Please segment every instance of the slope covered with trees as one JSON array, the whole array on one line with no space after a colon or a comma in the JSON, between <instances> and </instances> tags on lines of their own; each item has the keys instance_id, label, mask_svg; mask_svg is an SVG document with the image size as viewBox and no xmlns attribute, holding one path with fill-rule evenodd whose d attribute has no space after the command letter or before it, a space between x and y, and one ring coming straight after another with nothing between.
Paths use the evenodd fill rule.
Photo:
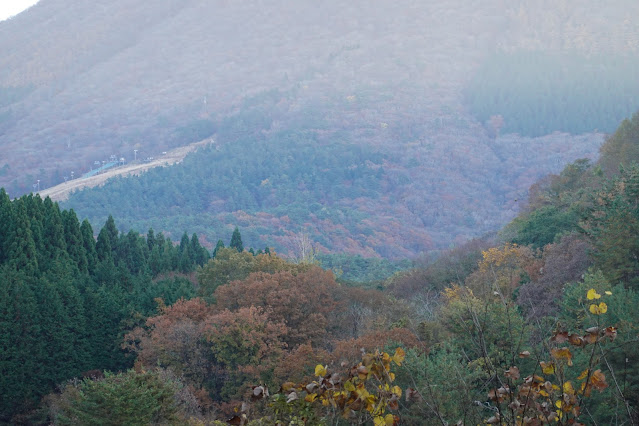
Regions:
<instances>
[{"instance_id":1,"label":"slope covered with trees","mask_svg":"<svg viewBox=\"0 0 639 426\"><path fill-rule=\"evenodd\" d=\"M3 194L2 217L11 217L9 231L2 233L4 275L10 278L4 287L2 327L21 344L4 344L3 361L26 357L38 380L49 380L34 390L18 385L29 371L11 367L4 376L8 401L28 397L33 401L64 379L92 366L121 371L116 373L97 371L89 378L67 382L44 399L40 409L25 415L28 404L2 408L5 418L71 423L90 422L98 413L107 411L143 422L271 424L278 421L314 424L411 424L415 423L520 424L521 418L530 424L638 423L639 374L637 353L639 318L634 307L639 302L637 265L639 158L617 155L633 151L639 142L633 130L639 121L639 113L621 125L602 148L601 162L578 161L534 184L526 210L493 239L473 240L427 264L397 274L380 284L358 285L336 281L334 274L311 263L290 263L272 253L248 253L237 233L232 247L217 246L212 260L186 262L184 271L196 270L197 285L187 280L174 293L147 277L156 245L149 251L149 242L162 239L149 232L146 241L133 232L113 239L114 223L109 219L95 242L95 261L86 260L67 241L73 233L64 226L73 211L59 212L55 204L26 196L12 202ZM94 306L120 308L118 319L101 329L112 332L94 356L105 364L79 359L49 359L41 343L47 340L64 354L66 340L84 336L65 326L52 328L52 317L63 324L94 323L102 310L73 310L64 303L92 306L86 297L94 291L104 296L115 292L121 298ZM58 264L68 265L70 276L84 277L88 284L67 285ZM163 244L175 255L198 240L183 237L180 247ZM61 215L60 244L52 244L57 214ZM70 220L79 230L79 242L89 225ZM41 222L25 214L37 205L36 216L50 218ZM69 368L55 376L52 366ZM37 250L46 238L49 249ZM163 297L151 305L148 297ZM135 369L124 371L135 360Z\"/></svg>"},{"instance_id":2,"label":"slope covered with trees","mask_svg":"<svg viewBox=\"0 0 639 426\"><path fill-rule=\"evenodd\" d=\"M88 371L121 370L131 366L133 361L120 348L123 333L155 310L157 297L168 304L195 294L189 275L198 265L203 265L209 257L208 252L201 247L195 234L190 238L185 234L180 245L175 246L161 234L155 235L151 229L145 238L133 231L126 234L119 233L112 217L108 219L96 238L88 220L80 223L73 210L62 210L49 200L30 195L11 201L4 190L0 190L0 340L0 421L9 421L13 415L33 407L42 396L50 392L59 384Z\"/></svg>"},{"instance_id":3,"label":"slope covered with trees","mask_svg":"<svg viewBox=\"0 0 639 426\"><path fill-rule=\"evenodd\" d=\"M528 187L544 174L560 170L561 165L583 156L592 156L602 135L585 135L577 138L564 133L536 139L505 136L496 140L459 137L453 146L446 142L454 131L445 127L432 127L433 139L410 139L416 136L403 127L370 129L371 141L367 144L357 144L353 132L332 130L332 116L313 115L314 110L297 112L292 122L288 112L294 95L274 92L263 98L256 98L243 112L218 124L214 143L189 156L178 166L154 169L141 176L116 179L100 187L75 193L64 204L95 223L103 223L109 213L117 213L123 231L150 226L176 238L186 229L193 229L209 245L239 224L247 244L258 247L269 246L294 256L299 234L307 234L318 250L324 252L358 254L367 257L405 258L494 231L513 217ZM402 153L384 143L385 138L401 140L405 145ZM270 127L277 119L286 122L280 130ZM353 108L346 101L335 106L351 112ZM572 146L569 140L580 142Z\"/></svg>"},{"instance_id":4,"label":"slope covered with trees","mask_svg":"<svg viewBox=\"0 0 639 426\"><path fill-rule=\"evenodd\" d=\"M614 7L591 0L571 8L570 2L452 1L384 1L371 8L367 2L297 2L295 8L283 1L233 3L198 0L161 0L145 6L133 0L100 1L95 7L82 1L43 0L25 13L0 24L0 144L6 153L0 161L0 183L13 197L31 191L38 179L42 188L60 183L74 171L76 177L91 170L95 161L103 161L113 154L127 159L146 158L214 133L214 125L243 108L245 100L263 92L296 90L292 109L312 107L311 115L332 115L331 130L352 130L354 143L367 144L382 123L406 131L409 142L431 138L427 127L444 125L457 130L444 137L448 145L463 137L481 139L485 134L483 112L479 120L470 113L464 93L475 72L494 60L494 55L550 51L555 58L571 52L584 56L601 55L604 65L609 63L609 55L635 57L639 44L639 27L625 16L636 16L638 5L632 0L615 0ZM486 76L491 98L500 92L490 83L501 80L502 74ZM404 150L401 139L382 137L384 144ZM595 124L584 131L610 129L609 117L604 125ZM536 75L547 75L555 69L551 62ZM348 111L333 106L348 99ZM578 77L582 68L570 68L571 77ZM550 92L544 94L544 103L555 102ZM506 126L528 126L508 119ZM591 98L582 98L596 111ZM589 114L593 122L604 118ZM524 103L515 106L519 112L525 108ZM564 127L548 126L550 132ZM279 119L273 127L285 124ZM629 78L622 71L622 82Z\"/></svg>"}]
</instances>

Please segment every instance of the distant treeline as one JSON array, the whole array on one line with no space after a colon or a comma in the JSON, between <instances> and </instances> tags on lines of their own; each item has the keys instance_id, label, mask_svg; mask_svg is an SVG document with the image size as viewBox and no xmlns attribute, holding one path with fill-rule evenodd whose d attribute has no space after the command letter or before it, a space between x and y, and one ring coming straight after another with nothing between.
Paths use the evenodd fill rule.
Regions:
<instances>
[{"instance_id":1,"label":"distant treeline","mask_svg":"<svg viewBox=\"0 0 639 426\"><path fill-rule=\"evenodd\" d=\"M585 56L581 54L551 53L531 51L514 53L501 53L490 56L479 69L467 88L466 95L471 112L482 122L488 122L492 116L502 115L504 122L501 131L505 133L517 133L528 136L538 136L560 131L579 134L596 130L608 133L613 132L620 121L629 116L639 108L639 58L632 56Z\"/></svg>"}]
</instances>

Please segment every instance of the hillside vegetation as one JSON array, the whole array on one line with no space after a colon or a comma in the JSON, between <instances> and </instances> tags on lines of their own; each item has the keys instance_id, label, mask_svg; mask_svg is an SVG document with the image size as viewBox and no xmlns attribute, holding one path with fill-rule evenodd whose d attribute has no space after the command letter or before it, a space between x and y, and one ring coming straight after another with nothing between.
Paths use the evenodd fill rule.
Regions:
<instances>
[{"instance_id":1,"label":"hillside vegetation","mask_svg":"<svg viewBox=\"0 0 639 426\"><path fill-rule=\"evenodd\" d=\"M323 250L398 257L444 247L497 228L513 217L528 187L540 177L578 158L595 159L605 133L639 107L636 78L639 26L625 17L639 14L637 2L620 0L611 5L597 2L427 1L348 2L247 1L161 0L149 5L129 0L95 2L43 0L26 12L0 25L0 183L12 197L61 183L73 173L78 177L112 155L129 161L160 157L164 151L215 136L229 166L246 160L251 150L267 144L278 165L249 163L255 170L227 167L207 153L199 165L211 160L215 168L162 173L139 183L117 183L120 197L105 189L101 205L113 214L122 206L121 230L142 225L137 219L148 216L155 227L176 236L186 229L210 230L207 239L241 224L250 242L269 244L287 252L289 235L308 231ZM97 227L109 215L79 199L71 203ZM283 185L276 196L292 191L277 210L267 201L265 180ZM144 204L127 209L133 187L145 187ZM304 152L305 173L299 174L297 156L292 163L286 150ZM318 183L329 176L336 179L334 190ZM169 182L178 172L194 182ZM329 162L319 150L328 145L333 158ZM321 178L324 169L354 168L348 174L336 169ZM372 167L365 179L349 177ZM189 197L188 207L177 204L181 197ZM317 203L327 210L317 216ZM164 218L153 218L162 208Z\"/></svg>"},{"instance_id":2,"label":"hillside vegetation","mask_svg":"<svg viewBox=\"0 0 639 426\"><path fill-rule=\"evenodd\" d=\"M0 189L0 270L5 279L0 289L0 373L0 420L16 424L146 424L241 425L290 424L326 425L477 424L529 425L639 424L639 312L639 208L639 113L623 122L603 147L600 161L579 160L534 184L526 209L494 238L471 241L424 265L396 274L386 280L357 285L341 281L307 257L293 264L270 250L246 250L238 228L226 248L221 240L211 254L201 247L197 235L183 235L178 246L150 229L145 238L135 232L119 233L114 218L108 218L95 241L88 220L80 224L72 210L62 210L50 200L28 195L12 201Z\"/></svg>"},{"instance_id":3,"label":"hillside vegetation","mask_svg":"<svg viewBox=\"0 0 639 426\"><path fill-rule=\"evenodd\" d=\"M254 246L269 245L284 253L295 255L295 242L299 234L308 234L319 251L336 253L345 252L370 257L402 258L442 248L497 229L513 217L526 195L526 189L544 174L559 170L561 165L576 158L591 156L600 141L600 135L571 136L565 133L536 139L507 136L479 141L460 135L453 146L444 141L453 130L441 128L433 140L412 140L404 128L382 128L389 137L404 141L402 152L383 144L357 144L350 133L333 130L322 117L312 116L312 110L281 130L253 131L254 123L278 118L277 108L286 106L286 98L278 94L272 103L249 109L237 118L227 120L218 127L216 144L188 156L182 164L167 169L154 169L139 177L114 180L103 187L75 193L65 204L93 223L103 223L109 212L118 212L122 230L151 226L175 237L187 229L194 230L212 243L238 225L242 227L246 240ZM312 120L316 130L308 130Z\"/></svg>"}]
</instances>

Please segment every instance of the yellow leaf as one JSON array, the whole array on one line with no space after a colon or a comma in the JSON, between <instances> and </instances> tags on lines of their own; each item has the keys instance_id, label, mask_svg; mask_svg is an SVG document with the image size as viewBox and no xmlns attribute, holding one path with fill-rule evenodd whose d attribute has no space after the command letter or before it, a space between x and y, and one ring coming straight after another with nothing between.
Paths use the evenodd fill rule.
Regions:
<instances>
[{"instance_id":1,"label":"yellow leaf","mask_svg":"<svg viewBox=\"0 0 639 426\"><path fill-rule=\"evenodd\" d=\"M315 368L315 375L318 376L324 376L327 374L327 370L326 367L323 366L318 364Z\"/></svg>"},{"instance_id":2,"label":"yellow leaf","mask_svg":"<svg viewBox=\"0 0 639 426\"><path fill-rule=\"evenodd\" d=\"M393 426L395 423L395 419L393 415L392 414L388 414L384 417L385 421L385 425L388 426Z\"/></svg>"},{"instance_id":3,"label":"yellow leaf","mask_svg":"<svg viewBox=\"0 0 639 426\"><path fill-rule=\"evenodd\" d=\"M344 388L345 390L350 392L355 391L355 388L351 381L349 380L344 383Z\"/></svg>"},{"instance_id":4,"label":"yellow leaf","mask_svg":"<svg viewBox=\"0 0 639 426\"><path fill-rule=\"evenodd\" d=\"M596 292L597 291L593 289L589 289L587 293L587 299L589 300L598 299L602 296Z\"/></svg>"},{"instance_id":5,"label":"yellow leaf","mask_svg":"<svg viewBox=\"0 0 639 426\"><path fill-rule=\"evenodd\" d=\"M577 379L580 380L582 380L587 377L588 373L589 373L589 369L587 369L583 371Z\"/></svg>"},{"instance_id":6,"label":"yellow leaf","mask_svg":"<svg viewBox=\"0 0 639 426\"><path fill-rule=\"evenodd\" d=\"M310 394L305 397L305 401L311 403L316 399L317 395L318 394L312 393L314 394Z\"/></svg>"},{"instance_id":7,"label":"yellow leaf","mask_svg":"<svg viewBox=\"0 0 639 426\"><path fill-rule=\"evenodd\" d=\"M612 295L612 292L608 291L605 291L605 294L608 295Z\"/></svg>"},{"instance_id":8,"label":"yellow leaf","mask_svg":"<svg viewBox=\"0 0 639 426\"><path fill-rule=\"evenodd\" d=\"M394 356L393 357L393 361L400 367L405 358L405 351L400 347L398 347L395 352Z\"/></svg>"},{"instance_id":9,"label":"yellow leaf","mask_svg":"<svg viewBox=\"0 0 639 426\"><path fill-rule=\"evenodd\" d=\"M561 408L562 404L562 401L561 400L557 400L555 404L557 408Z\"/></svg>"},{"instance_id":10,"label":"yellow leaf","mask_svg":"<svg viewBox=\"0 0 639 426\"><path fill-rule=\"evenodd\" d=\"M555 367L553 363L552 362L548 363L541 361L540 364L543 373L546 374L554 374L555 372Z\"/></svg>"},{"instance_id":11,"label":"yellow leaf","mask_svg":"<svg viewBox=\"0 0 639 426\"><path fill-rule=\"evenodd\" d=\"M367 399L370 395L368 391L364 388L362 387L357 390L357 393L362 400L363 400Z\"/></svg>"},{"instance_id":12,"label":"yellow leaf","mask_svg":"<svg viewBox=\"0 0 639 426\"><path fill-rule=\"evenodd\" d=\"M386 426L386 422L383 416L378 416L374 418L374 426Z\"/></svg>"},{"instance_id":13,"label":"yellow leaf","mask_svg":"<svg viewBox=\"0 0 639 426\"><path fill-rule=\"evenodd\" d=\"M396 376L394 376L396 375L392 372L387 373L389 374L389 377L391 382L394 381Z\"/></svg>"},{"instance_id":14,"label":"yellow leaf","mask_svg":"<svg viewBox=\"0 0 639 426\"><path fill-rule=\"evenodd\" d=\"M547 391L546 393L546 391L542 389L542 390L539 391L539 395L540 394L545 397L548 397L549 395Z\"/></svg>"},{"instance_id":15,"label":"yellow leaf","mask_svg":"<svg viewBox=\"0 0 639 426\"><path fill-rule=\"evenodd\" d=\"M401 397L402 393L402 391L400 387L398 386L394 386L392 389L392 393L396 394L397 396Z\"/></svg>"},{"instance_id":16,"label":"yellow leaf","mask_svg":"<svg viewBox=\"0 0 639 426\"><path fill-rule=\"evenodd\" d=\"M608 305L603 302L602 301L599 305L591 304L589 309L592 314L597 315L603 314L607 312L607 306Z\"/></svg>"},{"instance_id":17,"label":"yellow leaf","mask_svg":"<svg viewBox=\"0 0 639 426\"><path fill-rule=\"evenodd\" d=\"M575 393L575 391L570 381L568 381L564 383L563 388L564 393L571 394L569 395L574 395Z\"/></svg>"}]
</instances>

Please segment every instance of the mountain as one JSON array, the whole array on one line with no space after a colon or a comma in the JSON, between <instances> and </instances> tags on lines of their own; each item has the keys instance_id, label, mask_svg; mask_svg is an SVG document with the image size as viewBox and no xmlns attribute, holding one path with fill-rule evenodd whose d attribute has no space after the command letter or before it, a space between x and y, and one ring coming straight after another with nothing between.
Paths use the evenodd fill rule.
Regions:
<instances>
[{"instance_id":1,"label":"mountain","mask_svg":"<svg viewBox=\"0 0 639 426\"><path fill-rule=\"evenodd\" d=\"M255 240L285 248L285 236L307 230L317 238L338 227L344 238L331 235L320 244L330 251L340 249L368 255L401 256L441 247L499 227L514 214L530 183L580 157L594 158L605 133L638 108L639 90L634 84L639 35L639 24L626 18L639 12L639 4L626 0L603 4L595 1L577 2L426 1L327 2L160 0L148 4L127 0L74 1L41 0L35 7L0 25L0 183L13 196L30 191L38 180L42 189L81 175L112 155L128 161L156 157L168 149L212 137L226 156L209 176L200 170L194 189L224 173L245 189L217 197L218 187L194 194L201 199L187 211L176 198L173 205L145 198L150 209L141 204L123 225L147 216L152 224L157 205L170 206L154 227L180 236L185 224L211 225L210 239L239 222L250 229ZM331 145L331 154L344 162L327 158L315 174L328 167L369 168L371 188L348 190L359 182L337 172L343 190L326 195L327 188L319 186L289 206L308 209L314 203L352 219L301 217L286 224L286 215L264 201L247 178L275 174L268 164L251 175L223 168L225 162L238 163L237 153L260 142L273 147L273 153L299 150L312 158L323 155L306 148ZM549 77L539 92L492 72L489 64L498 62L512 76L524 71ZM81 207L80 213L97 220L124 203L111 196L101 204ZM580 104L596 118L577 123L571 101L579 94ZM565 74L546 72L550 63L566 68L579 84L562 84ZM306 181L278 170L289 191L305 186ZM628 99L594 97L612 86L611 92L625 94ZM182 172L168 171L154 182L170 188L169 177ZM550 117L557 118L550 127L538 125ZM553 60L533 60L541 52ZM184 171L183 180L194 176Z\"/></svg>"}]
</instances>

